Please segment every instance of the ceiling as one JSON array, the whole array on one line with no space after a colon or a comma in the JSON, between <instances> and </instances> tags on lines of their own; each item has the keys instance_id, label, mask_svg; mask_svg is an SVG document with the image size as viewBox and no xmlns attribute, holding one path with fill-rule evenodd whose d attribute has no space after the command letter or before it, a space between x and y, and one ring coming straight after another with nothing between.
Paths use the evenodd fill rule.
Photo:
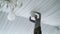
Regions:
<instances>
[{"instance_id":1,"label":"ceiling","mask_svg":"<svg viewBox=\"0 0 60 34\"><path fill-rule=\"evenodd\" d=\"M7 17L7 16L9 13L10 11L11 13L11 8L6 8L6 4L4 4L3 8L1 5L0 8L0 33L3 34L33 34L34 24L35 23L31 23L29 20L31 10L32 11L36 11L40 13L41 13L41 23L44 23L40 25L42 25L42 34L60 34L60 30L56 28L59 27L60 27L60 0L21 0L18 2L22 2L22 6L21 7L19 6L15 7L14 11L13 11L16 16L16 19L12 21L9 21ZM5 0L0 0L3 1ZM0 2L0 4L1 4L1 3ZM48 24L48 25L47 26L47 24ZM52 25L52 26L51 27L51 25Z\"/></svg>"},{"instance_id":2,"label":"ceiling","mask_svg":"<svg viewBox=\"0 0 60 34\"><path fill-rule=\"evenodd\" d=\"M19 9L17 10L15 14L19 16L23 16L24 17L29 18L30 14L31 11L35 11L40 12L42 16L41 19L42 23L43 23L55 26L60 26L60 0L30 0L25 2L29 2L27 4L23 6Z\"/></svg>"},{"instance_id":3,"label":"ceiling","mask_svg":"<svg viewBox=\"0 0 60 34\"><path fill-rule=\"evenodd\" d=\"M31 10L32 11L36 11L40 13L41 13L41 22L47 24L55 26L60 26L60 0L20 0L19 2L23 3L22 4L22 6L20 7L16 6L18 7L15 7L14 11L12 12L14 12L16 16L21 16L25 18L29 18ZM3 8L5 7L2 8L3 10L0 9L0 10L4 12L5 10L5 12L9 12L12 11L8 8ZM8 9L10 10L7 10Z\"/></svg>"}]
</instances>

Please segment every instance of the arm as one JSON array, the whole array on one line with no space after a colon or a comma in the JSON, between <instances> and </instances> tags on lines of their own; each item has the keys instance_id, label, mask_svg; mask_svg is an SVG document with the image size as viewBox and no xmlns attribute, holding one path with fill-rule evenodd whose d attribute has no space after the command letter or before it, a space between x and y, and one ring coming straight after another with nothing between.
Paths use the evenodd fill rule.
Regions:
<instances>
[{"instance_id":1,"label":"arm","mask_svg":"<svg viewBox=\"0 0 60 34\"><path fill-rule=\"evenodd\" d=\"M30 19L32 18L30 17L29 19L30 21L35 23L35 21Z\"/></svg>"},{"instance_id":2,"label":"arm","mask_svg":"<svg viewBox=\"0 0 60 34\"><path fill-rule=\"evenodd\" d=\"M38 12L34 12L37 13L39 15L39 19L41 19L41 14Z\"/></svg>"}]
</instances>

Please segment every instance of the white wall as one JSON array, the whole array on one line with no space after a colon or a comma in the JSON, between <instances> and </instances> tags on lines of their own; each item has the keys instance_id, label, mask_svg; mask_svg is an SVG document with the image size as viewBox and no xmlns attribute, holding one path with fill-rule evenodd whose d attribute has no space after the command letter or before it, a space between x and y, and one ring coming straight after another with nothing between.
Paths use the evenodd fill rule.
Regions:
<instances>
[{"instance_id":1,"label":"white wall","mask_svg":"<svg viewBox=\"0 0 60 34\"><path fill-rule=\"evenodd\" d=\"M53 26L45 24L42 24L42 34L60 34L60 27L59 29L60 26Z\"/></svg>"},{"instance_id":2,"label":"white wall","mask_svg":"<svg viewBox=\"0 0 60 34\"><path fill-rule=\"evenodd\" d=\"M31 23L28 19L21 17L15 17L17 18L13 21L9 21L7 18L7 14L5 13L0 12L0 34L33 34L34 24L35 23Z\"/></svg>"}]
</instances>

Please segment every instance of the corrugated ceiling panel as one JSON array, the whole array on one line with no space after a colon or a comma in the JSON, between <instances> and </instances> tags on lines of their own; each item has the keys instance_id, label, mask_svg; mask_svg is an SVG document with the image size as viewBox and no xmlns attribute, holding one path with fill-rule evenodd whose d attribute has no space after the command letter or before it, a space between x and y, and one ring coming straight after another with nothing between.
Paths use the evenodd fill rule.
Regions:
<instances>
[{"instance_id":1,"label":"corrugated ceiling panel","mask_svg":"<svg viewBox=\"0 0 60 34\"><path fill-rule=\"evenodd\" d=\"M50 19L52 19L53 17L56 17L56 16L58 14L57 12L59 12L60 9L60 2L59 2L60 0L32 0L28 5L25 6L24 8L21 9L19 9L15 12L16 15L18 15L18 16L23 16L23 17L29 18L30 14L31 11L37 11L37 12L40 12L42 16L41 21L44 21L43 23L49 24L49 25L59 26L58 24L60 23L56 21L56 19L53 19L53 21L56 21L54 24L52 21L50 21ZM57 14L54 15L53 16L51 16L52 14L57 13ZM51 22L51 23L48 23L48 21ZM55 24L57 22L57 24ZM52 18L49 17L52 17ZM58 20L59 21L60 19ZM47 21L47 20L49 20ZM28 2L28 1L27 1ZM59 15L58 15L59 16ZM53 23L53 24L52 23Z\"/></svg>"}]
</instances>

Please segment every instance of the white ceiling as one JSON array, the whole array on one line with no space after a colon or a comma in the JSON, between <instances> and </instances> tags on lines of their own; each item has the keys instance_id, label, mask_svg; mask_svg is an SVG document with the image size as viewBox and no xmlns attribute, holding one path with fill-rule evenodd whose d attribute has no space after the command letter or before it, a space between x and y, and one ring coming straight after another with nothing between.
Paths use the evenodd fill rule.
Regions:
<instances>
[{"instance_id":1,"label":"white ceiling","mask_svg":"<svg viewBox=\"0 0 60 34\"><path fill-rule=\"evenodd\" d=\"M22 4L23 3L22 7L18 8L20 7L16 7L14 11L15 15L16 15L16 19L12 21L9 21L7 18L8 12L12 11L8 8L3 7L2 9L4 10L1 10L1 7L0 10L1 11L3 12L0 12L0 34L33 34L34 24L35 23L31 23L28 19L30 15L31 10L32 11L35 11L40 12L42 16L41 19L41 23L45 23L43 24L42 25L42 34L60 34L60 30L57 30L56 26L58 26L59 28L60 24L60 0L21 0ZM49 25L44 25L44 24L48 24ZM52 25L54 26L49 26ZM6 12L6 13L5 14L5 12Z\"/></svg>"},{"instance_id":2,"label":"white ceiling","mask_svg":"<svg viewBox=\"0 0 60 34\"><path fill-rule=\"evenodd\" d=\"M41 19L42 23L43 23L56 26L60 26L60 0L25 0L27 1L22 0L24 1L23 6L19 9L16 10L15 14L19 16L23 16L24 17L29 18L30 14L31 11L35 11L40 12L42 16ZM25 5L24 6L24 4L25 4Z\"/></svg>"},{"instance_id":3,"label":"white ceiling","mask_svg":"<svg viewBox=\"0 0 60 34\"><path fill-rule=\"evenodd\" d=\"M16 16L21 16L27 18L29 18L30 14L31 11L35 11L40 12L42 16L41 19L42 23L43 23L56 26L60 26L60 0L20 0L22 3L22 7L18 8L20 7L16 7L14 11L12 12L14 12ZM9 8L5 8L3 11L8 9ZM10 11L9 9L8 11ZM3 8L2 7L2 9L3 9Z\"/></svg>"}]
</instances>

